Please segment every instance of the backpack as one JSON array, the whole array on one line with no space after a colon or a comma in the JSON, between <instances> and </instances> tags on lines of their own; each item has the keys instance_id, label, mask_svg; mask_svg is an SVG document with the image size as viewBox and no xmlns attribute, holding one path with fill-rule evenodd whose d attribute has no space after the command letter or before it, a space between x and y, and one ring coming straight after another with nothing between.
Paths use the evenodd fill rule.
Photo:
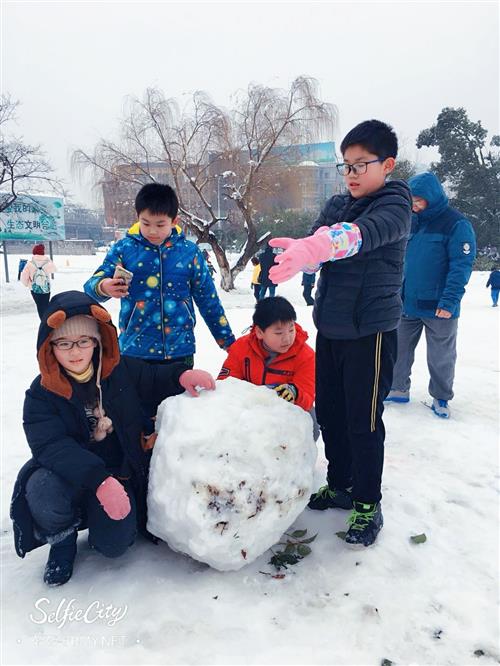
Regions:
<instances>
[{"instance_id":1,"label":"backpack","mask_svg":"<svg viewBox=\"0 0 500 666\"><path fill-rule=\"evenodd\" d=\"M45 294L50 293L50 281L47 273L43 270L43 266L48 263L48 260L44 261L39 267L32 259L32 263L33 263L36 269L34 273L32 278L31 291L38 294Z\"/></svg>"}]
</instances>

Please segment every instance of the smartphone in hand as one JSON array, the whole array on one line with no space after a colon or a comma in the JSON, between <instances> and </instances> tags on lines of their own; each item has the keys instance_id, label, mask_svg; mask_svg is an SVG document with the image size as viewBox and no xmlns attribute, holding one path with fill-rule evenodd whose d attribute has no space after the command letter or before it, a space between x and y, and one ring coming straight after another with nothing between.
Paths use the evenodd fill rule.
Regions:
<instances>
[{"instance_id":1,"label":"smartphone in hand","mask_svg":"<svg viewBox=\"0 0 500 666\"><path fill-rule=\"evenodd\" d=\"M129 286L133 278L133 272L129 271L120 265L116 265L113 277L115 279L123 279L125 284Z\"/></svg>"}]
</instances>

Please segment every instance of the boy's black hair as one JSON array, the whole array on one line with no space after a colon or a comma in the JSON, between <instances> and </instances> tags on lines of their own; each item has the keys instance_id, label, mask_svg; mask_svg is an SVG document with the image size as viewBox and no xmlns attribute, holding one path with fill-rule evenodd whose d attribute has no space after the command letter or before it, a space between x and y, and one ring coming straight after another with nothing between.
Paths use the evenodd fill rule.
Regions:
<instances>
[{"instance_id":1,"label":"boy's black hair","mask_svg":"<svg viewBox=\"0 0 500 666\"><path fill-rule=\"evenodd\" d=\"M343 140L340 149L343 156L348 147L355 145L360 145L371 153L378 156L382 161L390 157L396 158L398 150L398 142L396 134L391 126L379 120L372 119L362 122L349 131Z\"/></svg>"},{"instance_id":2,"label":"boy's black hair","mask_svg":"<svg viewBox=\"0 0 500 666\"><path fill-rule=\"evenodd\" d=\"M270 326L279 322L285 322L296 321L296 313L290 302L284 298L279 296L268 297L261 300L256 304L253 316L253 323L264 331Z\"/></svg>"},{"instance_id":3,"label":"boy's black hair","mask_svg":"<svg viewBox=\"0 0 500 666\"><path fill-rule=\"evenodd\" d=\"M148 183L141 188L136 197L135 202L135 207L137 215L145 210L149 210L154 215L162 214L166 215L173 220L177 217L179 205L177 196L173 188L166 184L152 183Z\"/></svg>"},{"instance_id":4,"label":"boy's black hair","mask_svg":"<svg viewBox=\"0 0 500 666\"><path fill-rule=\"evenodd\" d=\"M255 257L251 257L251 262L253 265L257 265L261 262L260 261L257 257L253 256Z\"/></svg>"}]
</instances>

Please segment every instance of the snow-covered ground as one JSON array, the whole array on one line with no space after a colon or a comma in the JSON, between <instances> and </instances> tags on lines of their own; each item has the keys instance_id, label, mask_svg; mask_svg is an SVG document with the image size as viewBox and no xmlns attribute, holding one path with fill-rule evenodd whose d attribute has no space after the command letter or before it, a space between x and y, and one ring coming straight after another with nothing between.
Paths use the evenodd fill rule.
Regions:
<instances>
[{"instance_id":1,"label":"snow-covered ground","mask_svg":"<svg viewBox=\"0 0 500 666\"><path fill-rule=\"evenodd\" d=\"M499 529L498 487L498 310L491 308L485 274L475 273L465 295L459 329L459 355L451 421L441 421L420 402L428 398L424 340L417 351L411 404L388 406L385 418L387 433L383 492L384 528L375 546L362 552L349 550L335 532L345 529L346 511L303 512L293 526L319 535L312 545L312 554L290 569L284 579L274 579L259 572L273 572L268 553L238 572L222 573L172 551L165 544L155 545L141 540L121 558L109 561L89 549L82 533L73 579L62 588L48 589L41 580L47 549L40 548L21 560L15 555L8 511L11 489L18 469L29 456L21 422L24 391L37 373L35 350L37 315L30 294L16 281L1 286L2 398L1 543L2 565L2 662L10 664L381 664L383 659L402 664L492 664L500 662L497 606ZM236 335L249 325L253 306L249 268L238 279L236 292L221 295ZM55 257L59 268L53 292L79 288L103 256ZM201 321L197 327L196 365L216 374L224 358ZM310 309L302 301L299 276L276 292L289 298L297 309L298 320L315 341ZM317 467L317 485L324 481L325 461L321 450ZM410 537L425 532L427 542L412 544ZM11 274L16 279L18 255L10 258ZM109 305L116 321L118 302Z\"/></svg>"}]
</instances>

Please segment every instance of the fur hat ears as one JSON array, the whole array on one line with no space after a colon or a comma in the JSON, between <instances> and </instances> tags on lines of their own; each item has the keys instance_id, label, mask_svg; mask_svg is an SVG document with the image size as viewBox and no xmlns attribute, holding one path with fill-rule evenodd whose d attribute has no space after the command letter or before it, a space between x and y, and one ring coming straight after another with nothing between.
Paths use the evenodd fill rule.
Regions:
<instances>
[{"instance_id":1,"label":"fur hat ears","mask_svg":"<svg viewBox=\"0 0 500 666\"><path fill-rule=\"evenodd\" d=\"M47 319L47 324L50 328L55 329L59 328L63 324L66 319L66 313L62 310L58 310L50 315Z\"/></svg>"},{"instance_id":2,"label":"fur hat ears","mask_svg":"<svg viewBox=\"0 0 500 666\"><path fill-rule=\"evenodd\" d=\"M61 327L68 318L66 314L63 310L58 310L51 314L47 319L47 325L53 329L57 329ZM90 318L94 318L98 322L106 323L111 321L111 315L102 307L94 304L90 306L91 315L88 315ZM87 316L85 315L78 315L81 316Z\"/></svg>"},{"instance_id":3,"label":"fur hat ears","mask_svg":"<svg viewBox=\"0 0 500 666\"><path fill-rule=\"evenodd\" d=\"M52 332L50 337L53 339L55 338L73 336L86 336L95 338L99 340L101 339L99 328L99 325L96 319L90 315L82 315L84 314L70 317L66 317L62 323L56 328Z\"/></svg>"},{"instance_id":4,"label":"fur hat ears","mask_svg":"<svg viewBox=\"0 0 500 666\"><path fill-rule=\"evenodd\" d=\"M92 315L97 321L105 323L111 321L111 316L109 312L103 308L97 305L91 305L90 310Z\"/></svg>"}]
</instances>

